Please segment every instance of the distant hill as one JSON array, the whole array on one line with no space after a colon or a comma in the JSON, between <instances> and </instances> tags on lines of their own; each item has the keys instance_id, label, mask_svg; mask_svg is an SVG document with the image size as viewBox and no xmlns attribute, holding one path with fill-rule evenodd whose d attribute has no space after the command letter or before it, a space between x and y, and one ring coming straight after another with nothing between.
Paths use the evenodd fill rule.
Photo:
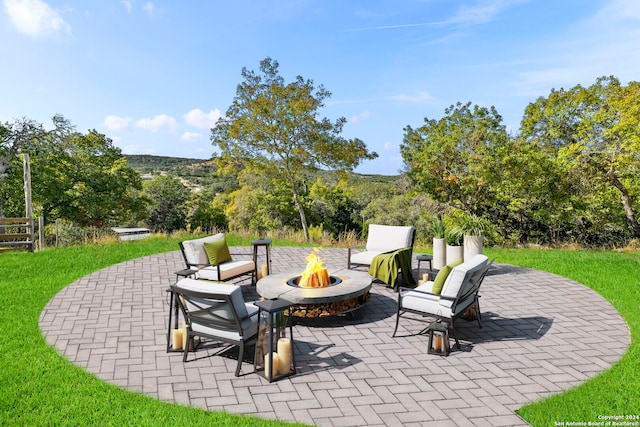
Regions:
<instances>
[{"instance_id":1,"label":"distant hill","mask_svg":"<svg viewBox=\"0 0 640 427\"><path fill-rule=\"evenodd\" d=\"M216 169L211 159L207 160L199 159L171 157L165 156L143 155L124 155L129 166L138 172L144 179L148 179L161 175L169 175L179 177L192 188L196 188L208 185L216 181L213 175ZM363 183L388 183L397 181L399 176L392 176L354 173L353 178L354 182ZM323 171L319 171L317 175L328 181L332 180L330 172Z\"/></svg>"}]
</instances>

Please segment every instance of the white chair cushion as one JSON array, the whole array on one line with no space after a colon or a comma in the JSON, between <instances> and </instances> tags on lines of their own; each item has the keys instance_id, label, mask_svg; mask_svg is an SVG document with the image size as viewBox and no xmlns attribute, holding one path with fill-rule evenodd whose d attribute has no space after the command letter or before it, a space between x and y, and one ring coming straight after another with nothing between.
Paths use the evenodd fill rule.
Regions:
<instances>
[{"instance_id":1,"label":"white chair cushion","mask_svg":"<svg viewBox=\"0 0 640 427\"><path fill-rule=\"evenodd\" d=\"M454 312L452 312L453 301L440 298L440 295L426 294L414 291L410 291L402 295L401 306L403 308L436 315L440 315L446 318L454 316L461 312L465 311L474 301L474 295L463 301L459 301ZM433 286L433 282L429 281L417 287L416 290L431 292Z\"/></svg>"},{"instance_id":2,"label":"white chair cushion","mask_svg":"<svg viewBox=\"0 0 640 427\"><path fill-rule=\"evenodd\" d=\"M440 296L438 295L420 293L420 292L411 291L402 295L401 307L405 309L415 310L421 312L430 313L436 315L438 314L445 317L451 317L452 312L450 307L440 305ZM415 289L430 292L432 285L428 282Z\"/></svg>"},{"instance_id":3,"label":"white chair cushion","mask_svg":"<svg viewBox=\"0 0 640 427\"><path fill-rule=\"evenodd\" d=\"M370 224L368 228L368 237L366 247L367 251L387 252L412 246L412 236L414 227L410 226L390 226L386 225Z\"/></svg>"},{"instance_id":4,"label":"white chair cushion","mask_svg":"<svg viewBox=\"0 0 640 427\"><path fill-rule=\"evenodd\" d=\"M219 233L215 235L202 238L184 241L182 243L185 256L189 264L201 267L205 266L209 264L209 260L203 244L205 242L209 242L224 239L224 233Z\"/></svg>"},{"instance_id":5,"label":"white chair cushion","mask_svg":"<svg viewBox=\"0 0 640 427\"><path fill-rule=\"evenodd\" d=\"M351 256L350 262L353 264L371 265L373 258L377 255L383 253L379 251L363 251L361 252L353 253Z\"/></svg>"},{"instance_id":6,"label":"white chair cushion","mask_svg":"<svg viewBox=\"0 0 640 427\"><path fill-rule=\"evenodd\" d=\"M488 261L488 257L481 254L477 254L469 260L453 268L453 269L445 281L441 294L443 296L452 298L456 298L459 294L466 275L470 272L479 270L485 267Z\"/></svg>"},{"instance_id":7,"label":"white chair cushion","mask_svg":"<svg viewBox=\"0 0 640 427\"><path fill-rule=\"evenodd\" d=\"M248 273L255 270L255 263L250 260L237 260L223 263L216 266L209 266L198 270L195 278L200 279L216 281L221 281L243 274ZM218 266L220 269L221 278L218 278Z\"/></svg>"},{"instance_id":8,"label":"white chair cushion","mask_svg":"<svg viewBox=\"0 0 640 427\"><path fill-rule=\"evenodd\" d=\"M240 287L232 285L185 278L180 280L176 283L176 287L188 290L206 293L211 293L229 295L232 303L235 308L238 315L241 319L248 316L247 304L245 304ZM231 316L227 316L228 319Z\"/></svg>"}]
</instances>

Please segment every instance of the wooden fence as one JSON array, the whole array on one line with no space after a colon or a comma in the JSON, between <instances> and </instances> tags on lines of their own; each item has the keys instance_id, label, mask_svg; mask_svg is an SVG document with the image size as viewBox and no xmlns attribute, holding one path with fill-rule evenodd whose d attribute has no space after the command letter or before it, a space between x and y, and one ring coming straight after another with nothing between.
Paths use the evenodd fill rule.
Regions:
<instances>
[{"instance_id":1,"label":"wooden fence","mask_svg":"<svg viewBox=\"0 0 640 427\"><path fill-rule=\"evenodd\" d=\"M0 218L0 246L6 246L17 247L26 246L33 253L35 246L33 221L29 218L25 217L23 218Z\"/></svg>"}]
</instances>

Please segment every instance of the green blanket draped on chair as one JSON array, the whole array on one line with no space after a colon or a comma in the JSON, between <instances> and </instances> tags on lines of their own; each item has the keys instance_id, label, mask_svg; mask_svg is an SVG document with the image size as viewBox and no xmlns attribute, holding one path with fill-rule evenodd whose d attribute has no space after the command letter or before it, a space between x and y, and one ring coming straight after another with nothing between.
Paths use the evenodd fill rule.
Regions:
<instances>
[{"instance_id":1,"label":"green blanket draped on chair","mask_svg":"<svg viewBox=\"0 0 640 427\"><path fill-rule=\"evenodd\" d=\"M402 273L402 285L412 287L416 285L412 272L412 248L404 248L393 251L382 253L374 257L369 268L369 274L380 280L393 288L396 283L399 269Z\"/></svg>"}]
</instances>

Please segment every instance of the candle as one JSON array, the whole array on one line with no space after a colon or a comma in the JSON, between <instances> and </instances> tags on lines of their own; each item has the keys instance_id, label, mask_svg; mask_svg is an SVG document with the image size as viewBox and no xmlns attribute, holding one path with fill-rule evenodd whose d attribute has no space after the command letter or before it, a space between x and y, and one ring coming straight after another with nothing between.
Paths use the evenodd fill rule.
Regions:
<instances>
[{"instance_id":1,"label":"candle","mask_svg":"<svg viewBox=\"0 0 640 427\"><path fill-rule=\"evenodd\" d=\"M443 342L442 338L444 338L440 335L436 335L435 338L435 351L439 353L442 352L442 348Z\"/></svg>"},{"instance_id":2,"label":"candle","mask_svg":"<svg viewBox=\"0 0 640 427\"><path fill-rule=\"evenodd\" d=\"M181 350L183 347L183 333L182 329L176 329L172 330L172 346L173 350Z\"/></svg>"},{"instance_id":3,"label":"candle","mask_svg":"<svg viewBox=\"0 0 640 427\"><path fill-rule=\"evenodd\" d=\"M264 371L266 378L270 379L271 377L271 371L275 375L279 374L278 373L279 365L279 358L278 353L274 352L272 354L271 352L273 364L273 371L270 370L269 357L271 355L267 354L265 356Z\"/></svg>"},{"instance_id":4,"label":"candle","mask_svg":"<svg viewBox=\"0 0 640 427\"><path fill-rule=\"evenodd\" d=\"M268 265L267 264L263 264L261 267L261 273L263 277L267 276L269 273Z\"/></svg>"},{"instance_id":5,"label":"candle","mask_svg":"<svg viewBox=\"0 0 640 427\"><path fill-rule=\"evenodd\" d=\"M426 273L424 274L423 275L423 281L425 282L429 281L429 275L430 274Z\"/></svg>"},{"instance_id":6,"label":"candle","mask_svg":"<svg viewBox=\"0 0 640 427\"><path fill-rule=\"evenodd\" d=\"M280 338L277 343L277 349L279 366L278 373L282 375L290 373L291 369L292 351L291 340L288 338Z\"/></svg>"}]
</instances>

